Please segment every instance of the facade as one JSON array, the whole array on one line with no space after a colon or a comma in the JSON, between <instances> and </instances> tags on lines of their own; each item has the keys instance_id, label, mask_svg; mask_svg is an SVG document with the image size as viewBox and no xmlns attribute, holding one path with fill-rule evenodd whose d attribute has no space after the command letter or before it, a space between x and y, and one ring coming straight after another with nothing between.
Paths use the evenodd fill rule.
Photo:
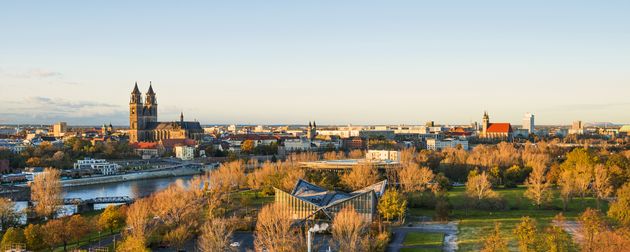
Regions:
<instances>
[{"instance_id":1,"label":"facade","mask_svg":"<svg viewBox=\"0 0 630 252\"><path fill-rule=\"evenodd\" d=\"M580 135L584 134L584 126L582 122L583 121L577 120L579 121L574 121L571 128L568 132L568 134L575 134Z\"/></svg>"},{"instance_id":2,"label":"facade","mask_svg":"<svg viewBox=\"0 0 630 252\"><path fill-rule=\"evenodd\" d=\"M300 179L290 194L279 189L275 188L275 202L282 207L283 211L288 211L292 219L296 221L322 219L332 221L337 213L350 204L366 221L371 221L376 217L378 200L384 192L387 184L386 180L380 182L362 189L349 193L337 191L331 191Z\"/></svg>"},{"instance_id":3,"label":"facade","mask_svg":"<svg viewBox=\"0 0 630 252\"><path fill-rule=\"evenodd\" d=\"M529 134L531 134L535 133L535 129L534 116L532 113L527 113L524 115L522 128L528 131Z\"/></svg>"},{"instance_id":4,"label":"facade","mask_svg":"<svg viewBox=\"0 0 630 252\"><path fill-rule=\"evenodd\" d=\"M132 92L129 106L130 108L130 115L129 138L131 143L144 141L149 142L154 142L166 139L183 139L185 138L198 139L203 135L204 131L199 122L189 121L184 121L183 112L180 116L180 120L171 122L158 122L158 115L156 95L152 88L151 83L147 92L144 101L136 83Z\"/></svg>"},{"instance_id":5,"label":"facade","mask_svg":"<svg viewBox=\"0 0 630 252\"><path fill-rule=\"evenodd\" d=\"M289 139L284 139L283 143L284 145L284 149L287 151L307 151L311 149L311 141L307 139L303 138L287 138Z\"/></svg>"},{"instance_id":6,"label":"facade","mask_svg":"<svg viewBox=\"0 0 630 252\"><path fill-rule=\"evenodd\" d=\"M190 160L194 159L195 149L194 147L186 146L175 146L175 154L176 158L178 158L182 160Z\"/></svg>"},{"instance_id":7,"label":"facade","mask_svg":"<svg viewBox=\"0 0 630 252\"><path fill-rule=\"evenodd\" d=\"M479 135L479 138L484 139L498 140L502 140L511 141L513 137L511 123L490 123L489 115L485 111L482 121L482 129Z\"/></svg>"},{"instance_id":8,"label":"facade","mask_svg":"<svg viewBox=\"0 0 630 252\"><path fill-rule=\"evenodd\" d=\"M379 150L369 150L366 154L365 158L368 162L377 161L393 161L398 162L400 159L400 153L399 151Z\"/></svg>"},{"instance_id":9,"label":"facade","mask_svg":"<svg viewBox=\"0 0 630 252\"><path fill-rule=\"evenodd\" d=\"M441 140L432 138L430 138L426 140L426 145L427 149L432 150L441 150L445 148L455 148L460 147L464 150L468 150L469 149L468 142L467 140L461 140L450 138L445 139Z\"/></svg>"},{"instance_id":10,"label":"facade","mask_svg":"<svg viewBox=\"0 0 630 252\"><path fill-rule=\"evenodd\" d=\"M67 123L65 122L58 122L53 125L53 136L56 137L63 137L64 135L67 131Z\"/></svg>"},{"instance_id":11,"label":"facade","mask_svg":"<svg viewBox=\"0 0 630 252\"><path fill-rule=\"evenodd\" d=\"M114 163L110 163L103 159L93 159L87 158L83 160L77 160L77 161L74 165L74 169L93 169L98 170L104 175L112 175L117 173L119 168L119 165Z\"/></svg>"}]
</instances>

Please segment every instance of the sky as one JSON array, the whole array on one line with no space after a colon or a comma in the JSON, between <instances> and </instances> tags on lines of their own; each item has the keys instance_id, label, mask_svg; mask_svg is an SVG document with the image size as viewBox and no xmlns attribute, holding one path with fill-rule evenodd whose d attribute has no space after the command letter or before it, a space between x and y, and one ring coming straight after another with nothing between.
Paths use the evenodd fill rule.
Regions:
<instances>
[{"instance_id":1,"label":"sky","mask_svg":"<svg viewBox=\"0 0 630 252\"><path fill-rule=\"evenodd\" d=\"M0 124L67 122L72 125L127 124L129 96L136 80L142 92L147 92L150 80L157 95L160 122L176 120L182 111L187 120L197 120L204 124L303 124L314 119L319 124L421 124L430 120L443 124L464 124L481 120L484 111L488 111L491 121L521 124L524 113L535 113L537 124L569 124L573 121L630 123L630 1L368 1L273 1L232 1L0 1Z\"/></svg>"}]
</instances>

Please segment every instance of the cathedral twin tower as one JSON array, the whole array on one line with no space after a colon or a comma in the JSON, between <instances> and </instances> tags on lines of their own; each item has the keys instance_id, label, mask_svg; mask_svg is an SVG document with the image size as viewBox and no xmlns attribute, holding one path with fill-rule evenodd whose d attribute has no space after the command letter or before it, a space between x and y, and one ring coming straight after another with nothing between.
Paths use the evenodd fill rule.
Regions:
<instances>
[{"instance_id":1,"label":"cathedral twin tower","mask_svg":"<svg viewBox=\"0 0 630 252\"><path fill-rule=\"evenodd\" d=\"M188 122L184 121L182 112L179 122L158 122L157 113L158 115L156 94L153 90L151 82L144 101L144 103L136 81L133 91L131 93L129 117L130 122L129 129L129 138L130 142L141 142L146 141L153 142L165 139L174 139L197 138L203 133L203 130L198 122Z\"/></svg>"}]
</instances>

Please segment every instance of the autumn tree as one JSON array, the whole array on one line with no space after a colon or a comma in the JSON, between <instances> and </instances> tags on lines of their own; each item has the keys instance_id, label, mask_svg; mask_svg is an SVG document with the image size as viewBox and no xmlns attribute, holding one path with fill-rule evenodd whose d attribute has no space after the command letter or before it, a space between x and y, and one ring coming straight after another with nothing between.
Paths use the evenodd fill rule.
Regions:
<instances>
[{"instance_id":1,"label":"autumn tree","mask_svg":"<svg viewBox=\"0 0 630 252\"><path fill-rule=\"evenodd\" d=\"M600 200L607 198L611 194L613 189L611 184L610 175L607 168L603 165L600 164L595 166L594 171L594 178L591 187L596 197L597 207L598 210L601 209L600 204L601 206Z\"/></svg>"},{"instance_id":2,"label":"autumn tree","mask_svg":"<svg viewBox=\"0 0 630 252\"><path fill-rule=\"evenodd\" d=\"M67 244L72 241L73 235L67 224L68 217L59 219L54 219L50 220L43 225L43 235L44 233L43 239L45 244L52 250L55 246L59 244L63 244L64 251L67 251Z\"/></svg>"},{"instance_id":3,"label":"autumn tree","mask_svg":"<svg viewBox=\"0 0 630 252\"><path fill-rule=\"evenodd\" d=\"M35 211L39 216L51 219L56 215L62 204L62 193L59 170L50 168L46 168L43 173L36 175L31 186L31 199L36 202L35 207Z\"/></svg>"},{"instance_id":4,"label":"autumn tree","mask_svg":"<svg viewBox=\"0 0 630 252\"><path fill-rule=\"evenodd\" d=\"M200 251L204 252L225 251L231 251L230 243L232 238L233 232L233 228L227 220L222 218L212 218L207 221L201 228L201 233L197 242L197 245Z\"/></svg>"},{"instance_id":5,"label":"autumn tree","mask_svg":"<svg viewBox=\"0 0 630 252\"><path fill-rule=\"evenodd\" d=\"M358 190L378 182L379 177L377 168L372 165L368 163L360 163L353 166L351 172L341 176L341 180L344 185L353 190Z\"/></svg>"},{"instance_id":6,"label":"autumn tree","mask_svg":"<svg viewBox=\"0 0 630 252\"><path fill-rule=\"evenodd\" d=\"M139 244L146 244L148 239L152 232L155 227L153 224L154 219L150 211L152 203L150 199L140 199L131 204L127 212L126 225L127 223L127 229L124 235L125 239L129 241L129 246L134 247Z\"/></svg>"},{"instance_id":7,"label":"autumn tree","mask_svg":"<svg viewBox=\"0 0 630 252\"><path fill-rule=\"evenodd\" d=\"M527 216L521 218L521 222L515 227L514 233L517 238L519 245L519 250L522 252L532 251L536 251L537 233L536 221Z\"/></svg>"},{"instance_id":8,"label":"autumn tree","mask_svg":"<svg viewBox=\"0 0 630 252\"><path fill-rule=\"evenodd\" d=\"M560 193L563 203L563 208L566 212L569 202L572 200L573 196L576 191L576 172L571 170L566 170L561 172L558 181L560 188Z\"/></svg>"},{"instance_id":9,"label":"autumn tree","mask_svg":"<svg viewBox=\"0 0 630 252\"><path fill-rule=\"evenodd\" d=\"M402 169L398 172L399 181L402 189L405 193L418 192L422 192L428 190L430 187L430 182L432 182L435 176L433 172L429 168L425 167L420 167L415 164L410 164L408 165L404 165Z\"/></svg>"},{"instance_id":10,"label":"autumn tree","mask_svg":"<svg viewBox=\"0 0 630 252\"><path fill-rule=\"evenodd\" d=\"M407 204L407 200L403 196L401 193L396 190L392 189L388 189L381 197L377 206L378 210L382 217L386 220L391 220L398 217L401 221L404 216L406 209Z\"/></svg>"},{"instance_id":11,"label":"autumn tree","mask_svg":"<svg viewBox=\"0 0 630 252\"><path fill-rule=\"evenodd\" d=\"M368 227L369 223L360 215L356 212L352 206L347 206L338 212L333 221L332 226L332 233L333 239L338 246L340 252L366 251L368 245L366 240L368 236Z\"/></svg>"},{"instance_id":12,"label":"autumn tree","mask_svg":"<svg viewBox=\"0 0 630 252\"><path fill-rule=\"evenodd\" d=\"M43 227L37 224L29 224L24 230L24 234L26 241L26 245L28 249L35 251L42 249L44 244L44 232Z\"/></svg>"},{"instance_id":13,"label":"autumn tree","mask_svg":"<svg viewBox=\"0 0 630 252\"><path fill-rule=\"evenodd\" d=\"M15 203L12 201L6 198L0 198L0 226L1 230L7 230L9 227L18 225L20 217L19 213L15 210Z\"/></svg>"},{"instance_id":14,"label":"autumn tree","mask_svg":"<svg viewBox=\"0 0 630 252\"><path fill-rule=\"evenodd\" d=\"M562 227L564 224L564 218L562 214L558 214L554 219L553 224L548 226L543 234L541 246L541 251L558 252L564 252L573 251L573 245L571 237Z\"/></svg>"},{"instance_id":15,"label":"autumn tree","mask_svg":"<svg viewBox=\"0 0 630 252\"><path fill-rule=\"evenodd\" d=\"M241 151L245 153L252 153L255 147L255 144L253 140L244 140L241 144Z\"/></svg>"},{"instance_id":16,"label":"autumn tree","mask_svg":"<svg viewBox=\"0 0 630 252\"><path fill-rule=\"evenodd\" d=\"M593 251L598 251L595 245L598 234L604 230L604 225L603 220L598 211L588 208L579 216L581 227L579 231L583 238L582 241L582 250L590 252Z\"/></svg>"},{"instance_id":17,"label":"autumn tree","mask_svg":"<svg viewBox=\"0 0 630 252\"><path fill-rule=\"evenodd\" d=\"M105 209L100 215L98 219L98 226L103 230L107 230L113 234L114 229L120 228L124 226L124 217L118 210L115 206L109 204Z\"/></svg>"},{"instance_id":18,"label":"autumn tree","mask_svg":"<svg viewBox=\"0 0 630 252\"><path fill-rule=\"evenodd\" d=\"M7 229L2 238L0 245L0 249L1 248L5 251L10 251L11 246L15 244L22 244L26 243L26 239L21 228L13 227L11 227Z\"/></svg>"},{"instance_id":19,"label":"autumn tree","mask_svg":"<svg viewBox=\"0 0 630 252\"><path fill-rule=\"evenodd\" d=\"M607 215L613 218L623 225L630 227L630 181L618 189L616 193L617 197L610 205Z\"/></svg>"},{"instance_id":20,"label":"autumn tree","mask_svg":"<svg viewBox=\"0 0 630 252\"><path fill-rule=\"evenodd\" d=\"M93 228L92 227L85 218L80 215L73 215L64 223L65 225L66 232L69 232L70 236L70 239L74 241L78 244L82 238L91 232Z\"/></svg>"},{"instance_id":21,"label":"autumn tree","mask_svg":"<svg viewBox=\"0 0 630 252\"><path fill-rule=\"evenodd\" d=\"M547 182L544 166L535 166L526 181L527 189L524 196L533 201L536 206L540 209L540 206L549 202L552 200L551 183Z\"/></svg>"},{"instance_id":22,"label":"autumn tree","mask_svg":"<svg viewBox=\"0 0 630 252\"><path fill-rule=\"evenodd\" d=\"M475 174L471 173L466 184L466 195L471 198L478 200L482 200L488 198L492 198L497 197L496 191L492 190L492 185L488 177L484 171L480 174Z\"/></svg>"},{"instance_id":23,"label":"autumn tree","mask_svg":"<svg viewBox=\"0 0 630 252\"><path fill-rule=\"evenodd\" d=\"M117 245L116 251L119 252L148 252L150 251L147 247L146 241L143 239L139 237L133 236L125 236L121 243Z\"/></svg>"},{"instance_id":24,"label":"autumn tree","mask_svg":"<svg viewBox=\"0 0 630 252\"><path fill-rule=\"evenodd\" d=\"M499 222L495 222L494 228L490 235L485 238L483 244L483 248L480 250L483 252L507 252L508 250L508 243L502 235L500 231L500 224Z\"/></svg>"},{"instance_id":25,"label":"autumn tree","mask_svg":"<svg viewBox=\"0 0 630 252\"><path fill-rule=\"evenodd\" d=\"M289 212L280 205L275 203L273 203L265 206L261 209L257 217L255 233L255 239L254 244L257 252L264 250L276 252L285 252L294 251L295 247L299 246L299 240L291 226L292 220Z\"/></svg>"},{"instance_id":26,"label":"autumn tree","mask_svg":"<svg viewBox=\"0 0 630 252\"><path fill-rule=\"evenodd\" d=\"M351 159L360 159L364 157L365 155L365 153L361 150L356 149L351 151L350 151L347 156Z\"/></svg>"}]
</instances>

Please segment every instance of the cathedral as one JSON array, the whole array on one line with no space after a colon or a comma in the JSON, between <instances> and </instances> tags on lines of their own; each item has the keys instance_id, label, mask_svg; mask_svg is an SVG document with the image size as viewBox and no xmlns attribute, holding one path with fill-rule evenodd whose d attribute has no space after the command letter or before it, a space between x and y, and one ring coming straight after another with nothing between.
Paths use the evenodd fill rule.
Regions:
<instances>
[{"instance_id":1,"label":"cathedral","mask_svg":"<svg viewBox=\"0 0 630 252\"><path fill-rule=\"evenodd\" d=\"M131 98L129 106L130 110L129 140L133 143L138 142L155 142L167 139L199 139L204 132L199 122L193 121L184 121L183 112L180 116L180 120L171 122L158 122L158 113L156 95L150 83L150 85L143 103L141 94L136 83L131 94Z\"/></svg>"}]
</instances>

